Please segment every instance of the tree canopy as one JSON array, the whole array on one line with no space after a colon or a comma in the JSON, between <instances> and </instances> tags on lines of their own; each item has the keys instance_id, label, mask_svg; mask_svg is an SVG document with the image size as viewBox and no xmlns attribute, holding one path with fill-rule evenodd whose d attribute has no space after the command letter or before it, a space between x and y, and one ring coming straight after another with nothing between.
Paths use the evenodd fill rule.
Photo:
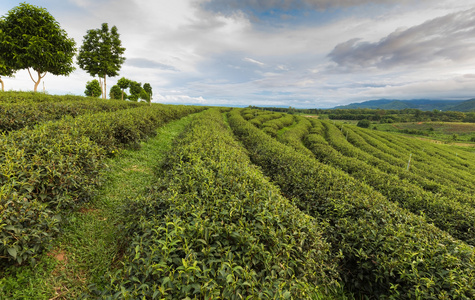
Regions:
<instances>
[{"instance_id":1,"label":"tree canopy","mask_svg":"<svg viewBox=\"0 0 475 300\"><path fill-rule=\"evenodd\" d=\"M152 96L153 94L151 85L149 83L145 83L143 86L144 91L147 93L147 99L146 99L151 105Z\"/></svg>"},{"instance_id":2,"label":"tree canopy","mask_svg":"<svg viewBox=\"0 0 475 300\"><path fill-rule=\"evenodd\" d=\"M122 91L121 96L121 100L125 99L124 98L124 90L128 88L129 88L130 82L131 81L123 77L119 79L117 83L118 86L121 90Z\"/></svg>"},{"instance_id":3,"label":"tree canopy","mask_svg":"<svg viewBox=\"0 0 475 300\"><path fill-rule=\"evenodd\" d=\"M110 90L110 97L111 99L115 99L119 100L121 99L123 100L124 93L119 86L119 85L115 84L117 85L112 86L112 88Z\"/></svg>"},{"instance_id":4,"label":"tree canopy","mask_svg":"<svg viewBox=\"0 0 475 300\"><path fill-rule=\"evenodd\" d=\"M2 76L9 76L7 77L13 76L16 70L13 69L13 67L7 65L6 62L0 60L0 82L2 90L3 92L4 90L4 83L1 77Z\"/></svg>"},{"instance_id":5,"label":"tree canopy","mask_svg":"<svg viewBox=\"0 0 475 300\"><path fill-rule=\"evenodd\" d=\"M86 86L85 95L91 97L97 97L101 96L102 92L102 90L99 81L96 79L87 82Z\"/></svg>"},{"instance_id":6,"label":"tree canopy","mask_svg":"<svg viewBox=\"0 0 475 300\"><path fill-rule=\"evenodd\" d=\"M87 34L84 37L83 43L79 51L78 58L78 63L80 67L94 77L97 75L103 80L102 92L103 98L107 98L106 91L106 76L113 77L119 75L119 71L125 60L124 54L125 49L121 44L120 36L116 26L113 26L109 31L109 27L107 23L103 23L101 28L88 30Z\"/></svg>"},{"instance_id":7,"label":"tree canopy","mask_svg":"<svg viewBox=\"0 0 475 300\"><path fill-rule=\"evenodd\" d=\"M11 71L22 69L28 69L31 78L35 84L34 87L35 92L41 80L47 73L51 73L55 75L68 75L75 69L73 65L73 60L76 50L76 44L74 40L68 37L66 32L61 28L59 24L54 18L46 9L25 3L21 3L20 5L10 10L2 19L0 23L0 61L8 62L7 70L2 67L1 75L9 75ZM37 72L37 80L33 76L31 70Z\"/></svg>"}]
</instances>

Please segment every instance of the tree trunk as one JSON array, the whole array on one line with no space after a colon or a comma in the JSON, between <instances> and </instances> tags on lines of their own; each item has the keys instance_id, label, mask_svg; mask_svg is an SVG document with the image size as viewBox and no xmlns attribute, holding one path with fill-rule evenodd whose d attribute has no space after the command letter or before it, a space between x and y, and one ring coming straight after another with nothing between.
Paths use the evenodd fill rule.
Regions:
<instances>
[{"instance_id":1,"label":"tree trunk","mask_svg":"<svg viewBox=\"0 0 475 300\"><path fill-rule=\"evenodd\" d=\"M104 75L104 88L103 99L107 99L107 95L106 82L106 75Z\"/></svg>"},{"instance_id":2,"label":"tree trunk","mask_svg":"<svg viewBox=\"0 0 475 300\"><path fill-rule=\"evenodd\" d=\"M121 100L123 100L124 92L123 88L122 91Z\"/></svg>"},{"instance_id":3,"label":"tree trunk","mask_svg":"<svg viewBox=\"0 0 475 300\"><path fill-rule=\"evenodd\" d=\"M41 73L39 70L34 70L37 72L38 76L38 80L36 81L31 74L31 72L29 68L28 69L28 70L30 77L35 84L34 87L34 92L37 92L37 88L39 85L42 78L44 78L47 72L45 72L42 76Z\"/></svg>"},{"instance_id":4,"label":"tree trunk","mask_svg":"<svg viewBox=\"0 0 475 300\"><path fill-rule=\"evenodd\" d=\"M0 82L2 89L3 92L4 90L4 83L2 79L0 77Z\"/></svg>"},{"instance_id":5,"label":"tree trunk","mask_svg":"<svg viewBox=\"0 0 475 300\"><path fill-rule=\"evenodd\" d=\"M102 79L99 75L98 79L99 77L99 81L101 90L101 98L103 98L103 84Z\"/></svg>"}]
</instances>

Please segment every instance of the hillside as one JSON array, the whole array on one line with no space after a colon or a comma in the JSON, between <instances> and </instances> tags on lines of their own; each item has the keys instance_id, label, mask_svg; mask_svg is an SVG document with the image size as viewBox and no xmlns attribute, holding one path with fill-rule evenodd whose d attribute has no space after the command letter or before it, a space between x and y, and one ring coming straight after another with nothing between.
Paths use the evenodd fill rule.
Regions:
<instances>
[{"instance_id":1,"label":"hillside","mask_svg":"<svg viewBox=\"0 0 475 300\"><path fill-rule=\"evenodd\" d=\"M8 299L97 298L110 299L192 299L388 299L475 298L475 192L475 153L444 145L438 145L397 135L319 119L253 109L130 104L119 101L69 100L48 96L48 101L37 102L25 94L23 101L14 104L0 101L1 119L14 116L18 124L2 129L5 133L0 141L0 206L4 209L0 219L0 294ZM31 110L42 116L30 123Z\"/></svg>"},{"instance_id":2,"label":"hillside","mask_svg":"<svg viewBox=\"0 0 475 300\"><path fill-rule=\"evenodd\" d=\"M470 99L452 107L450 107L450 110L454 111L469 112L475 112L475 99Z\"/></svg>"},{"instance_id":3,"label":"hillside","mask_svg":"<svg viewBox=\"0 0 475 300\"><path fill-rule=\"evenodd\" d=\"M395 109L399 110L404 109L418 109L424 111L440 110L443 111L459 111L466 112L475 110L475 104L474 99L466 100L431 100L425 99L403 100L378 99L380 100L372 100L359 103L353 103L348 105L338 106L334 109L355 109L359 108L380 109Z\"/></svg>"}]
</instances>

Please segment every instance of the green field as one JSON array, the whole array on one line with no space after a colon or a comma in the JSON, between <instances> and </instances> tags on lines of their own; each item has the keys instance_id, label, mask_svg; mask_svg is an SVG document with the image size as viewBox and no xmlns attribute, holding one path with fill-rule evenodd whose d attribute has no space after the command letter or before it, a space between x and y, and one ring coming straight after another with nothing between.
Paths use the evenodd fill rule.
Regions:
<instances>
[{"instance_id":1,"label":"green field","mask_svg":"<svg viewBox=\"0 0 475 300\"><path fill-rule=\"evenodd\" d=\"M0 171L0 184L0 299L313 299L475 299L475 155L472 148L437 144L378 129L362 129L352 124L253 109L215 108L136 103L77 97L59 97L27 93L1 93L0 98ZM430 130L435 134L455 133L443 124L413 124L405 129Z\"/></svg>"},{"instance_id":2,"label":"green field","mask_svg":"<svg viewBox=\"0 0 475 300\"><path fill-rule=\"evenodd\" d=\"M471 146L475 147L475 123L447 122L410 122L406 123L378 124L371 125L373 129L389 132L396 132L409 134L446 143L469 143L465 146Z\"/></svg>"}]
</instances>

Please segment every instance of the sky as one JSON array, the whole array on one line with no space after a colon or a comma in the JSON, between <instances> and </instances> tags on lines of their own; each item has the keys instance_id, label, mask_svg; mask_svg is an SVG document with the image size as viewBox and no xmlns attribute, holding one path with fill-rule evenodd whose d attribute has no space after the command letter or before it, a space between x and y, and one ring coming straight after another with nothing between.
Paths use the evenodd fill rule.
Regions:
<instances>
[{"instance_id":1,"label":"sky","mask_svg":"<svg viewBox=\"0 0 475 300\"><path fill-rule=\"evenodd\" d=\"M102 23L117 27L125 52L126 60L120 71L120 75L107 80L108 89L123 77L143 83L150 83L153 90L153 101L158 103L235 106L279 106L303 108L330 108L340 105L384 98L391 99L446 99L463 100L475 97L475 6L472 0L255 0L35 0L27 3L46 8L77 45L78 50L88 29L100 28ZM85 85L92 77L76 65L76 70L67 77L47 74L44 80L44 89L50 94L67 94L84 95ZM3 78L6 90L32 91L34 85L26 70L16 72L14 78ZM0 15L4 15L11 9L25 1L1 0Z\"/></svg>"}]
</instances>

